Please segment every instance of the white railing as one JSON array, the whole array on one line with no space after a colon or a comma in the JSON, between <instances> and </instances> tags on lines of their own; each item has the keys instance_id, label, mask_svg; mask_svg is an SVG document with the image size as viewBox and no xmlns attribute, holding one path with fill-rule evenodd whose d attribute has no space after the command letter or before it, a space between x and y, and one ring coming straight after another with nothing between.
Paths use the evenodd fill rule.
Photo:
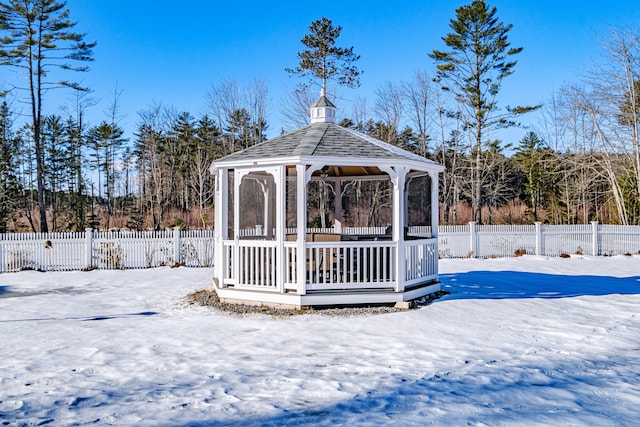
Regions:
<instances>
[{"instance_id":1,"label":"white railing","mask_svg":"<svg viewBox=\"0 0 640 427\"><path fill-rule=\"evenodd\" d=\"M296 242L284 242L284 247L285 253L284 257L285 263L285 269L284 286L286 290L297 290L297 246Z\"/></svg>"},{"instance_id":2,"label":"white railing","mask_svg":"<svg viewBox=\"0 0 640 427\"><path fill-rule=\"evenodd\" d=\"M237 264L234 270L237 274L235 288L249 288L253 289L257 288L267 291L279 291L278 286L276 262L276 241L253 241L238 241L238 255L235 261Z\"/></svg>"},{"instance_id":3,"label":"white railing","mask_svg":"<svg viewBox=\"0 0 640 427\"><path fill-rule=\"evenodd\" d=\"M368 241L348 242L307 242L307 280L306 289L312 291L360 289L393 288L395 284L395 262L397 246L395 242L385 241Z\"/></svg>"},{"instance_id":4,"label":"white railing","mask_svg":"<svg viewBox=\"0 0 640 427\"><path fill-rule=\"evenodd\" d=\"M117 231L104 232L88 230L78 233L28 233L0 234L0 272L5 272L31 269L42 271L59 271L80 270L96 268L105 269L126 269L181 265L193 267L213 267L213 230L181 231L177 229L153 232Z\"/></svg>"},{"instance_id":5,"label":"white railing","mask_svg":"<svg viewBox=\"0 0 640 427\"><path fill-rule=\"evenodd\" d=\"M433 280L437 280L438 272L438 258L436 255L437 239L429 239L427 240L418 240L408 241L404 243L405 253L405 287Z\"/></svg>"},{"instance_id":6,"label":"white railing","mask_svg":"<svg viewBox=\"0 0 640 427\"><path fill-rule=\"evenodd\" d=\"M233 272L234 258L233 254L235 243L233 240L224 240L223 243L223 261L222 276L223 286L230 285L235 285L236 281Z\"/></svg>"},{"instance_id":7,"label":"white railing","mask_svg":"<svg viewBox=\"0 0 640 427\"><path fill-rule=\"evenodd\" d=\"M339 234L348 235L384 235L385 233L386 227L342 227ZM239 235L241 238L254 237L261 237L266 235L264 228L259 226L254 228L245 228L239 230ZM307 233L337 233L338 229L331 227L326 227L322 228L318 227L311 227L307 228ZM285 228L285 234L294 234L297 232L297 228ZM276 230L275 227L272 231L272 236L276 235Z\"/></svg>"},{"instance_id":8,"label":"white railing","mask_svg":"<svg viewBox=\"0 0 640 427\"><path fill-rule=\"evenodd\" d=\"M298 290L298 269L304 266L304 285L307 291L394 288L396 276L395 262L397 246L395 242L385 241L351 242L307 242L305 259L302 264L298 262L296 242L284 242L284 276L283 280L284 290ZM238 240L238 242L228 240L223 242L226 262L229 267L223 271L223 282L236 288L278 292L277 267L277 242L269 240ZM234 251L238 251L238 257L234 259Z\"/></svg>"}]
</instances>

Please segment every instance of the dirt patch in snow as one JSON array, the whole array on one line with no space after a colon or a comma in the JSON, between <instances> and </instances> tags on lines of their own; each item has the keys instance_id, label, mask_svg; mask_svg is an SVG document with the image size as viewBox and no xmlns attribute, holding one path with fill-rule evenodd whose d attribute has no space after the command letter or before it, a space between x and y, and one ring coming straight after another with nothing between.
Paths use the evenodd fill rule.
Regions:
<instances>
[{"instance_id":1,"label":"dirt patch in snow","mask_svg":"<svg viewBox=\"0 0 640 427\"><path fill-rule=\"evenodd\" d=\"M217 310L240 316L256 314L263 314L272 316L283 317L298 315L355 316L361 316L376 315L407 311L407 309L394 307L389 305L370 305L315 307L305 307L301 309L282 308L264 305L252 305L225 303L220 301L214 289L203 289L190 294L186 297L189 304L210 307ZM450 293L447 291L440 291L412 301L411 304L411 309L423 307L428 305L445 295Z\"/></svg>"}]
</instances>

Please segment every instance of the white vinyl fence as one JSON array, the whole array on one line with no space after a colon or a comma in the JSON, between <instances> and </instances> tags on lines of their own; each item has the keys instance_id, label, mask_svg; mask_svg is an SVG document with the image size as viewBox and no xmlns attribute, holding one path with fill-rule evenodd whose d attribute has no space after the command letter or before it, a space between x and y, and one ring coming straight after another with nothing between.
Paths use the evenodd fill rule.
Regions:
<instances>
[{"instance_id":1,"label":"white vinyl fence","mask_svg":"<svg viewBox=\"0 0 640 427\"><path fill-rule=\"evenodd\" d=\"M182 231L177 228L172 230L160 231L114 231L104 232L88 229L84 232L70 233L28 233L0 234L0 272L6 272L23 270L58 271L100 269L126 269L181 265L193 267L212 267L214 261L213 230Z\"/></svg>"},{"instance_id":2,"label":"white vinyl fence","mask_svg":"<svg viewBox=\"0 0 640 427\"><path fill-rule=\"evenodd\" d=\"M0 273L23 270L56 271L99 269L126 269L181 265L192 267L212 267L214 260L214 230L183 231L177 229L153 232L117 231L104 232L88 230L77 233L22 233L0 234ZM479 225L472 222L462 226L439 226L438 249L440 258L487 257L509 257L524 254L531 254L556 257L564 254L605 255L640 254L640 226L603 225L596 222L585 225L546 225L539 223L531 225ZM365 228L342 228L342 235L381 235L386 231L383 227ZM431 227L409 227L408 236L431 237ZM252 235L249 231L242 235Z\"/></svg>"},{"instance_id":3,"label":"white vinyl fence","mask_svg":"<svg viewBox=\"0 0 640 427\"><path fill-rule=\"evenodd\" d=\"M515 256L525 254L531 254L555 257L565 255L577 254L597 256L640 254L640 226L603 225L596 222L585 225L547 225L540 223L529 225L480 225L473 222L466 225L439 227L439 258L477 257L482 258Z\"/></svg>"}]
</instances>

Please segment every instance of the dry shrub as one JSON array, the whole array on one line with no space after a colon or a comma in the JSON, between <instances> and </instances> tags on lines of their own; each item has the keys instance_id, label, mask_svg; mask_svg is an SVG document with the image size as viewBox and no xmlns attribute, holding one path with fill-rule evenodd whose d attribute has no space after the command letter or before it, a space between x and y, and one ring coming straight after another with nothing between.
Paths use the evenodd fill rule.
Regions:
<instances>
[{"instance_id":1,"label":"dry shrub","mask_svg":"<svg viewBox=\"0 0 640 427\"><path fill-rule=\"evenodd\" d=\"M564 252L560 254L559 257L562 258L570 258L570 255L566 253L565 254Z\"/></svg>"},{"instance_id":2,"label":"dry shrub","mask_svg":"<svg viewBox=\"0 0 640 427\"><path fill-rule=\"evenodd\" d=\"M522 248L520 248L515 250L515 256L518 257L519 257L527 254L526 249Z\"/></svg>"}]
</instances>

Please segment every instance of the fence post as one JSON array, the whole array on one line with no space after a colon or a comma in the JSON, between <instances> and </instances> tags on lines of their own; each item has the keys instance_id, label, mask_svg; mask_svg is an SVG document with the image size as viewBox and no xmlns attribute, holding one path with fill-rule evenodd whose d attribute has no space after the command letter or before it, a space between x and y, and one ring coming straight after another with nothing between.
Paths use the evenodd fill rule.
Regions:
<instances>
[{"instance_id":1,"label":"fence post","mask_svg":"<svg viewBox=\"0 0 640 427\"><path fill-rule=\"evenodd\" d=\"M470 223L469 221L470 244L470 250L469 257L477 257L477 242L476 223L475 221L471 221Z\"/></svg>"},{"instance_id":2,"label":"fence post","mask_svg":"<svg viewBox=\"0 0 640 427\"><path fill-rule=\"evenodd\" d=\"M599 254L599 232L598 221L593 221L591 222L592 228L592 255L594 256L598 256Z\"/></svg>"},{"instance_id":3,"label":"fence post","mask_svg":"<svg viewBox=\"0 0 640 427\"><path fill-rule=\"evenodd\" d=\"M539 256L542 255L542 223L540 222L535 222L535 255Z\"/></svg>"},{"instance_id":4,"label":"fence post","mask_svg":"<svg viewBox=\"0 0 640 427\"><path fill-rule=\"evenodd\" d=\"M180 227L176 226L173 230L173 234L174 254L174 264L178 266L181 262L180 239Z\"/></svg>"},{"instance_id":5,"label":"fence post","mask_svg":"<svg viewBox=\"0 0 640 427\"><path fill-rule=\"evenodd\" d=\"M85 265L87 269L91 269L93 266L93 247L92 240L93 228L85 228Z\"/></svg>"}]
</instances>

